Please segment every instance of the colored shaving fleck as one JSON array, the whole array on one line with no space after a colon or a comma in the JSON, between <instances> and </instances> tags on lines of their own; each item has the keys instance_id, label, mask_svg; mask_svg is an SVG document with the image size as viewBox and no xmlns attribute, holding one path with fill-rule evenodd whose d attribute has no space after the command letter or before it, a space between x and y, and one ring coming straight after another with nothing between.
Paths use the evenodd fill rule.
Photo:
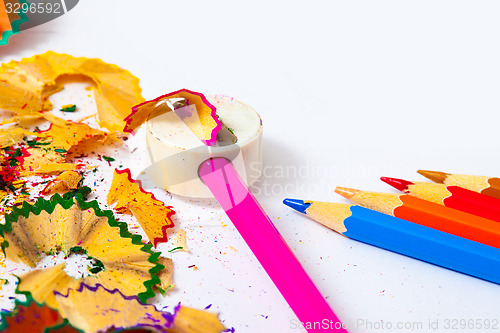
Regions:
<instances>
[{"instance_id":1,"label":"colored shaving fleck","mask_svg":"<svg viewBox=\"0 0 500 333\"><path fill-rule=\"evenodd\" d=\"M60 110L60 111L65 112L75 112L76 108L76 105L72 104L70 104L68 105L62 106Z\"/></svg>"}]
</instances>

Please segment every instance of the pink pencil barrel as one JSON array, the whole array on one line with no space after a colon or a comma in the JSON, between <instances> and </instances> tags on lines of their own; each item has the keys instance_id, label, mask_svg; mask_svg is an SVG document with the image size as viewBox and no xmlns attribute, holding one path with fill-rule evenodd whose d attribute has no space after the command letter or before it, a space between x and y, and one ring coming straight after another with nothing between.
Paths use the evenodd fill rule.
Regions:
<instances>
[{"instance_id":1,"label":"pink pencil barrel","mask_svg":"<svg viewBox=\"0 0 500 333\"><path fill-rule=\"evenodd\" d=\"M213 158L203 162L199 169L199 175L211 191L243 238L285 299L300 321L306 328L308 332L332 331L341 332L346 332L339 320L313 283L277 230L270 219L243 182L230 162L224 158Z\"/></svg>"}]
</instances>

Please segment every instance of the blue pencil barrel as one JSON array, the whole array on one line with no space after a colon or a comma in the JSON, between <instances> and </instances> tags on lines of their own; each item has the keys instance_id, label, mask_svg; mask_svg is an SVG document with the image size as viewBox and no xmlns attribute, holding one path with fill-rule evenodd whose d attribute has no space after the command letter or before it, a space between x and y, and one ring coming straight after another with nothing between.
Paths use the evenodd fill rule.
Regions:
<instances>
[{"instance_id":1,"label":"blue pencil barrel","mask_svg":"<svg viewBox=\"0 0 500 333\"><path fill-rule=\"evenodd\" d=\"M500 249L496 248L417 224L358 206L351 206L352 216L348 217L344 222L347 231L343 233L347 237L382 248L462 273L500 284Z\"/></svg>"}]
</instances>

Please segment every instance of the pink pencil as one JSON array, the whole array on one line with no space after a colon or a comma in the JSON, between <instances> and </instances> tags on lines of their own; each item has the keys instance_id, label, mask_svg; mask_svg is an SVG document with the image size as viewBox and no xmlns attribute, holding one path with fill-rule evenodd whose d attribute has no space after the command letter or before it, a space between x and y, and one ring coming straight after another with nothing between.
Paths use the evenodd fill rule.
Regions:
<instances>
[{"instance_id":1,"label":"pink pencil","mask_svg":"<svg viewBox=\"0 0 500 333\"><path fill-rule=\"evenodd\" d=\"M339 320L313 283L260 205L243 182L230 162L224 158L218 157L204 161L199 167L199 175L208 187L270 277L307 331L312 332L329 331L346 332Z\"/></svg>"}]
</instances>

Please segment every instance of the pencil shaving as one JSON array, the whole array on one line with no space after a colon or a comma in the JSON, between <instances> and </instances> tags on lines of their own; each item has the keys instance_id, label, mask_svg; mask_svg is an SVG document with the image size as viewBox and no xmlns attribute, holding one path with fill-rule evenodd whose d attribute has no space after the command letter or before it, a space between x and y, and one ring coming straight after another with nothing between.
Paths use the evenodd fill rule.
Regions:
<instances>
[{"instance_id":1,"label":"pencil shaving","mask_svg":"<svg viewBox=\"0 0 500 333\"><path fill-rule=\"evenodd\" d=\"M163 108L165 112L174 111L163 101L180 98L187 101L187 107L182 118L186 124L196 135L201 141L208 145L214 145L217 140L217 135L222 126L216 115L216 108L206 98L203 94L185 89L182 89L171 93L163 95L155 99L137 105L132 108L132 112L125 118L126 124L124 132L133 132L141 125L146 122L150 114L159 108ZM189 108L189 106L194 106L194 108Z\"/></svg>"},{"instance_id":2,"label":"pencil shaving","mask_svg":"<svg viewBox=\"0 0 500 333\"><path fill-rule=\"evenodd\" d=\"M37 133L40 140L30 147L28 147L26 156L21 166L20 176L25 176L41 174L56 174L65 171L75 170L81 166L67 162L68 154L89 151L93 144L102 145L117 142L116 137L100 130L94 129L83 123L71 122L57 117L49 113L43 113L43 118L49 121L51 124L47 130Z\"/></svg>"},{"instance_id":3,"label":"pencil shaving","mask_svg":"<svg viewBox=\"0 0 500 333\"><path fill-rule=\"evenodd\" d=\"M167 332L167 328L171 327L174 320L175 316L166 312L160 312L153 305L141 304L136 297L128 297L124 295L117 289L113 290L109 290L98 284L94 287L81 284L79 288L70 290L64 294L56 293L55 297L62 314L68 319L71 324L87 333L107 332L111 329L115 330L132 329L150 329L156 332Z\"/></svg>"},{"instance_id":4,"label":"pencil shaving","mask_svg":"<svg viewBox=\"0 0 500 333\"><path fill-rule=\"evenodd\" d=\"M70 75L76 77L81 76L91 80L94 85L94 94L99 116L99 124L112 132L123 129L125 124L124 119L132 106L143 101L139 80L129 72L115 65L106 63L99 59L80 58L48 51L48 52L18 61L13 61L1 65L0 70L0 96L0 109L11 111L18 115L36 114L41 111L51 110L53 106L47 97L63 89L63 85L57 80L62 77Z\"/></svg>"},{"instance_id":5,"label":"pencil shaving","mask_svg":"<svg viewBox=\"0 0 500 333\"><path fill-rule=\"evenodd\" d=\"M153 255L149 247L140 242L140 237L129 233L124 223L117 222L110 211L100 212L96 202L86 202L70 199L63 199L57 194L50 200L38 199L34 206L24 203L21 209L14 208L12 213L6 216L6 224L0 226L0 230L5 239L2 245L7 259L24 263L31 267L35 267L45 254L56 254L62 251L67 257L79 251L96 261L97 267L102 267L81 278L70 277L65 271L65 263L47 268L33 270L20 277L19 291L29 291L37 302L46 304L58 310L52 290L64 293L68 288L76 288L81 281L91 285L101 284L107 288L113 289L118 288L126 295L138 295L143 301L154 295L150 287L160 282L157 274L164 267L157 262L158 254Z\"/></svg>"},{"instance_id":6,"label":"pencil shaving","mask_svg":"<svg viewBox=\"0 0 500 333\"><path fill-rule=\"evenodd\" d=\"M22 128L13 126L15 127L13 127L8 128L4 129L0 129L0 148L4 148L12 146L20 142L25 136L29 135L38 136L38 133L28 131Z\"/></svg>"},{"instance_id":7,"label":"pencil shaving","mask_svg":"<svg viewBox=\"0 0 500 333\"><path fill-rule=\"evenodd\" d=\"M115 169L111 186L107 198L108 205L116 203L114 209L121 213L134 215L150 240L155 246L159 243L167 241L167 229L175 226L170 217L175 213L171 206L167 206L161 201L156 199L152 193L144 191L140 185L136 181L132 179L129 169L119 170Z\"/></svg>"},{"instance_id":8,"label":"pencil shaving","mask_svg":"<svg viewBox=\"0 0 500 333\"><path fill-rule=\"evenodd\" d=\"M36 333L43 333L45 329L62 325L64 320L57 311L49 307L39 304L32 300L32 298L28 296L28 300L25 302L16 301L17 305L13 311L9 313L5 312L0 313L2 320L0 326L1 331L7 333L25 332Z\"/></svg>"},{"instance_id":9,"label":"pencil shaving","mask_svg":"<svg viewBox=\"0 0 500 333\"><path fill-rule=\"evenodd\" d=\"M50 181L44 189L40 192L42 195L46 195L56 193L65 193L71 190L77 189L79 184L83 177L77 172L73 171L65 171L58 176L54 179Z\"/></svg>"},{"instance_id":10,"label":"pencil shaving","mask_svg":"<svg viewBox=\"0 0 500 333\"><path fill-rule=\"evenodd\" d=\"M172 313L158 310L154 305L142 304L137 297L123 295L118 289L110 290L99 284L93 287L82 283L77 288L68 290L65 294L56 292L55 297L59 310L54 309L47 305L36 303L29 294L26 301L22 302L16 300L16 308L11 312L2 312L0 328L2 332L11 333L23 332L40 333L53 330L73 333L82 332L90 333L111 332L126 330L139 330L162 333L196 333L200 332L213 333L219 333L226 330L216 314L201 310L194 309L178 305L174 308Z\"/></svg>"},{"instance_id":11,"label":"pencil shaving","mask_svg":"<svg viewBox=\"0 0 500 333\"><path fill-rule=\"evenodd\" d=\"M186 236L186 232L184 229L180 229L172 238L172 249L169 250L169 252L180 251L190 252L190 250L188 246L187 247Z\"/></svg>"}]
</instances>

